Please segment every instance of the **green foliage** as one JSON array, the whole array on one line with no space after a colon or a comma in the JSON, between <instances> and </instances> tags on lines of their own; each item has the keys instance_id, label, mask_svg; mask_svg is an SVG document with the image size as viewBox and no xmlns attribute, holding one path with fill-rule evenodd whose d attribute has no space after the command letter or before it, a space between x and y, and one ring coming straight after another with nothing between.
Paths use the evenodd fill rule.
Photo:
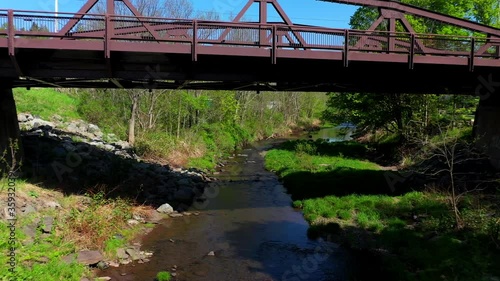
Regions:
<instances>
[{"instance_id":1,"label":"green foliage","mask_svg":"<svg viewBox=\"0 0 500 281\"><path fill-rule=\"evenodd\" d=\"M444 280L488 280L489 276L500 276L497 265L500 258L500 252L494 250L498 245L500 222L492 213L498 208L496 203L470 196L461 201L459 209L466 227L463 231L456 231L454 214L449 205L448 197L444 194L402 190L394 193L388 191L387 183L377 166L362 160L359 152L353 153L346 148L349 143L332 144L310 141L295 141L286 143L278 149L272 150L266 154L266 167L281 176L288 191L294 200L293 206L301 209L311 226L307 233L312 237L333 235L352 248L357 249L383 249L388 255L376 255L371 261L375 268L385 268L383 276L384 280L421 280L425 281ZM453 137L462 137L467 135L462 128L450 131ZM333 169L317 163L335 163ZM305 164L304 155L310 158L312 165ZM349 159L336 149L342 150L353 159Z\"/></svg>"},{"instance_id":2,"label":"green foliage","mask_svg":"<svg viewBox=\"0 0 500 281\"><path fill-rule=\"evenodd\" d=\"M306 142L297 142L295 149L296 153L301 154L315 155L317 152L317 148L313 144Z\"/></svg>"},{"instance_id":3,"label":"green foliage","mask_svg":"<svg viewBox=\"0 0 500 281\"><path fill-rule=\"evenodd\" d=\"M97 124L104 132L116 134L120 139L127 139L128 120L130 117L130 112L131 103L128 97L127 93L123 92L106 90L97 90L93 91L78 91L78 97L80 101L77 112L83 117L81 118L92 124Z\"/></svg>"},{"instance_id":4,"label":"green foliage","mask_svg":"<svg viewBox=\"0 0 500 281\"><path fill-rule=\"evenodd\" d=\"M223 124L216 124L206 125L202 127L202 131L201 133L206 144L209 150L210 151L218 153L228 153L233 151L249 141L250 141L250 135L243 129L241 127L226 123L227 124L221 123Z\"/></svg>"},{"instance_id":5,"label":"green foliage","mask_svg":"<svg viewBox=\"0 0 500 281\"><path fill-rule=\"evenodd\" d=\"M384 128L391 131L398 132L402 132L406 123L411 115L413 99L409 95L391 94L384 95L376 94L345 94L329 93L328 108L324 113L323 118L333 123L339 124L345 122L349 122L355 124L360 128L369 127L373 129Z\"/></svg>"},{"instance_id":6,"label":"green foliage","mask_svg":"<svg viewBox=\"0 0 500 281\"><path fill-rule=\"evenodd\" d=\"M38 193L34 191L31 191L27 194L32 197L37 198L39 197Z\"/></svg>"},{"instance_id":7,"label":"green foliage","mask_svg":"<svg viewBox=\"0 0 500 281\"><path fill-rule=\"evenodd\" d=\"M113 257L116 255L117 249L122 248L125 246L126 240L124 239L119 239L115 237L109 238L111 239L106 240L104 249L107 254Z\"/></svg>"},{"instance_id":8,"label":"green foliage","mask_svg":"<svg viewBox=\"0 0 500 281\"><path fill-rule=\"evenodd\" d=\"M334 123L351 122L357 125L359 129L374 130L383 130L392 134L397 133L405 139L418 138L428 135L436 135L438 127L457 127L470 126L479 98L472 96L447 95L444 91L441 95L416 95L394 94L379 95L354 93L350 94L329 94L328 108L322 116L327 120ZM473 1L469 0L457 1L402 0L402 2L456 17L477 21L484 24L499 26L500 5L498 1L490 0ZM480 36L469 31L428 19L407 15L407 19L417 33L472 36ZM352 28L365 30L369 28L379 16L377 9L370 7L360 7L351 18L350 23ZM459 40L455 43L443 40L427 41L426 46L438 49L453 49L459 51L470 51L468 46ZM381 30L387 30L387 23L383 22L377 29ZM398 31L407 32L399 23L396 27Z\"/></svg>"},{"instance_id":9,"label":"green foliage","mask_svg":"<svg viewBox=\"0 0 500 281\"><path fill-rule=\"evenodd\" d=\"M0 275L2 276L0 280L5 281L10 280L8 281L47 280L58 280L79 281L86 272L85 268L79 264L75 263L67 264L63 262L55 260L52 260L47 263L36 263L30 268L22 267L18 267L15 273L7 272L1 272L4 270L0 270ZM51 249L47 249L48 252Z\"/></svg>"},{"instance_id":10,"label":"green foliage","mask_svg":"<svg viewBox=\"0 0 500 281\"><path fill-rule=\"evenodd\" d=\"M162 272L158 272L156 278L157 281L167 281L171 280L171 275L170 273L165 271L160 271Z\"/></svg>"},{"instance_id":11,"label":"green foliage","mask_svg":"<svg viewBox=\"0 0 500 281\"><path fill-rule=\"evenodd\" d=\"M0 257L0 262L6 266L0 267L0 280L14 280L18 281L31 280L80 280L83 274L87 273L87 269L83 266L75 263L71 264L67 264L62 261L62 257L70 253L74 250L71 244L64 241L59 237L54 234L43 238L40 233L34 237L33 242L26 245L22 243L28 239L21 226L27 225L33 223L33 217L25 217L17 221L16 236L16 245L8 245L10 232L6 231L0 232L0 250L5 254ZM9 271L9 267L7 262L8 258L7 254L11 246L15 246L16 250L16 257L17 265L14 273ZM7 221L0 221L0 228L8 230Z\"/></svg>"},{"instance_id":12,"label":"green foliage","mask_svg":"<svg viewBox=\"0 0 500 281\"><path fill-rule=\"evenodd\" d=\"M14 96L18 112L29 113L40 116L43 119L50 120L53 115L56 114L60 115L65 121L76 119L80 119L81 117L77 111L77 109L80 103L78 98L74 96L48 88L25 90L27 89L17 88L14 91Z\"/></svg>"},{"instance_id":13,"label":"green foliage","mask_svg":"<svg viewBox=\"0 0 500 281\"><path fill-rule=\"evenodd\" d=\"M385 267L389 268L389 274L396 280L439 280L440 276L447 276L451 278L459 276L465 280L486 280L481 277L477 276L477 272L488 272L494 276L498 273L493 260L498 261L500 257L500 253L490 249L494 244L491 239L490 225L498 225L498 221L486 215L489 211L484 205L480 207L474 202L463 207L461 211L468 226L467 231L456 233L454 226L454 217L444 197L439 194L416 192L412 192L401 196L373 195L350 195L342 197L333 196L304 200L301 204L306 219L313 225L310 235L329 234L338 234L340 230L337 226L341 225L348 241L352 247L374 247L386 249L392 254L390 259L382 258ZM357 228L376 234L374 244L366 244L367 241L359 241ZM323 223L324 219L335 222L336 227L330 227ZM425 269L421 271L413 271L415 267ZM492 235L498 235L497 231Z\"/></svg>"},{"instance_id":14,"label":"green foliage","mask_svg":"<svg viewBox=\"0 0 500 281\"><path fill-rule=\"evenodd\" d=\"M486 0L474 1L470 0L454 1L453 2L441 0L437 1L425 0L403 0L401 2L444 14L476 21L483 24L494 26L498 26L500 8L498 2L494 0ZM406 16L409 22L417 33L438 34L465 35L471 35L471 33L462 29L427 19L410 16ZM355 29L359 29L366 30L379 16L378 12L375 8L367 7L360 7L353 15L350 20L350 26ZM386 25L382 25L381 29L387 28ZM400 27L399 31L407 31Z\"/></svg>"},{"instance_id":15,"label":"green foliage","mask_svg":"<svg viewBox=\"0 0 500 281\"><path fill-rule=\"evenodd\" d=\"M140 90L140 100L136 134L135 150L138 155L147 158L172 160L172 156L189 158L187 166L211 170L219 158L249 142L271 136L285 133L291 125L300 123L300 126L308 127L324 108L325 93L292 93L288 95L280 95L276 93L264 93L219 91L158 91L148 92ZM59 92L52 89L34 89L30 91L22 89L15 89L18 111L32 113L48 120L55 113L61 115L65 121L81 119L97 125L106 133L113 133L120 139L127 139L131 104L130 91L120 90L84 90ZM194 147L198 147L201 153L205 147L204 155L191 155ZM291 103L297 108L292 108ZM80 141L76 137L74 141Z\"/></svg>"},{"instance_id":16,"label":"green foliage","mask_svg":"<svg viewBox=\"0 0 500 281\"><path fill-rule=\"evenodd\" d=\"M477 97L422 95L387 95L365 94L342 94L330 93L328 103L328 108L323 114L325 120L336 123L350 122L356 124L358 128L368 131L383 130L392 138L403 136L404 139L421 138L426 135L435 135L440 134L439 128L449 127L456 128L470 127L478 102Z\"/></svg>"},{"instance_id":17,"label":"green foliage","mask_svg":"<svg viewBox=\"0 0 500 281\"><path fill-rule=\"evenodd\" d=\"M176 141L175 137L165 133L159 132L148 132L138 137L135 147L135 150L138 155L145 156L153 156L159 158L167 158L171 151L176 148Z\"/></svg>"},{"instance_id":18,"label":"green foliage","mask_svg":"<svg viewBox=\"0 0 500 281\"><path fill-rule=\"evenodd\" d=\"M188 160L187 166L199 169L203 171L211 171L211 172L215 171L215 166L217 165L216 158L209 155L199 158L192 158Z\"/></svg>"},{"instance_id":19,"label":"green foliage","mask_svg":"<svg viewBox=\"0 0 500 281\"><path fill-rule=\"evenodd\" d=\"M379 166L366 160L353 159L358 155L362 154L362 151L366 151L366 147L362 145L348 142L344 143L329 143L321 140L315 141L298 140L300 141L288 141L278 148L268 152L265 157L265 168L277 173L283 180L293 199L302 199L339 193L358 192L362 191L372 193L381 192L380 187L386 192L390 191L385 180L383 172L379 170ZM308 186L307 190L303 190L303 186Z\"/></svg>"}]
</instances>

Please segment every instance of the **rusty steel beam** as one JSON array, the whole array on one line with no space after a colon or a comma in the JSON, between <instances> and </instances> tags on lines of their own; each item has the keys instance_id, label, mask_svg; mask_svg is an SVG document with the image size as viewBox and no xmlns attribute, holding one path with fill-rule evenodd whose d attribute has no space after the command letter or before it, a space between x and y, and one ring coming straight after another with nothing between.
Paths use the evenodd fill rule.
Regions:
<instances>
[{"instance_id":1,"label":"rusty steel beam","mask_svg":"<svg viewBox=\"0 0 500 281\"><path fill-rule=\"evenodd\" d=\"M66 34L77 25L80 20L82 20L85 15L86 14L96 5L99 0L88 0L80 10L76 13L74 18L72 19L62 28L60 30L58 33L60 35L64 35Z\"/></svg>"},{"instance_id":2,"label":"rusty steel beam","mask_svg":"<svg viewBox=\"0 0 500 281\"><path fill-rule=\"evenodd\" d=\"M154 30L152 29L150 25L142 20L144 17L134 6L129 0L107 0L106 9L106 15L115 15L115 1L121 1L144 27L151 35L155 39L159 40L160 38L159 34ZM67 34L77 25L79 21L83 19L86 14L100 1L98 0L88 0L84 5L75 15L57 34L63 35Z\"/></svg>"},{"instance_id":3,"label":"rusty steel beam","mask_svg":"<svg viewBox=\"0 0 500 281\"><path fill-rule=\"evenodd\" d=\"M177 31L181 29L185 31L182 35L186 35L188 30L192 30L192 22L189 22L189 25L183 24L174 24L166 23L150 24L150 28L156 32L167 31L167 35L174 36L169 34L168 35L168 31ZM116 27L112 28L113 32L113 36L129 35L147 32L150 32L143 26L137 26L135 27ZM102 38L105 34L106 29L98 29L100 30L78 32L78 31L69 34L72 35L83 35L87 37L100 37ZM111 17L111 23L113 20Z\"/></svg>"},{"instance_id":4,"label":"rusty steel beam","mask_svg":"<svg viewBox=\"0 0 500 281\"><path fill-rule=\"evenodd\" d=\"M157 40L160 40L161 36L154 30L153 30L149 24L141 21L141 17L143 17L143 16L133 5L129 0L121 0L137 18L154 38ZM111 1L113 0L109 0L107 1Z\"/></svg>"},{"instance_id":5,"label":"rusty steel beam","mask_svg":"<svg viewBox=\"0 0 500 281\"><path fill-rule=\"evenodd\" d=\"M320 0L318 1L355 5L379 8L382 8L403 13L431 19L466 29L487 34L495 35L500 37L500 29L479 23L448 15L441 13L431 11L411 5L393 1L373 0Z\"/></svg>"},{"instance_id":6,"label":"rusty steel beam","mask_svg":"<svg viewBox=\"0 0 500 281\"><path fill-rule=\"evenodd\" d=\"M405 18L403 13L389 10L381 9L379 18L371 25L367 31L368 33L373 32L386 20L389 20L389 25L387 31L393 34L397 34L396 27L396 21L399 21L405 29L405 30L411 34L417 34L413 28L406 18ZM427 50L422 41L417 39L416 38L415 43L419 48L419 49L423 51ZM393 42L389 42L390 47L389 52L395 47ZM359 43L354 47L360 48Z\"/></svg>"},{"instance_id":7,"label":"rusty steel beam","mask_svg":"<svg viewBox=\"0 0 500 281\"><path fill-rule=\"evenodd\" d=\"M268 10L267 5L272 4L275 10L282 19L286 26L290 27L295 25L293 23L279 3L275 0L249 0L243 8L233 20L233 23L241 22L243 17L248 11L253 4L258 3L259 5L259 23L262 25L266 25L271 23L268 20ZM266 30L261 30L259 34L259 42L261 45L272 44L272 42L265 42L264 38L265 39L269 38L269 36L266 36ZM292 31L294 36L301 46L307 45L304 39L300 34ZM229 35L230 29L226 29L219 37L219 41L223 41Z\"/></svg>"},{"instance_id":8,"label":"rusty steel beam","mask_svg":"<svg viewBox=\"0 0 500 281\"><path fill-rule=\"evenodd\" d=\"M18 76L23 76L23 71L22 71L17 59L16 54L15 45L15 41L16 33L14 23L14 14L13 10L8 10L8 26L7 30L8 44L8 54L10 58L12 64Z\"/></svg>"},{"instance_id":9,"label":"rusty steel beam","mask_svg":"<svg viewBox=\"0 0 500 281\"><path fill-rule=\"evenodd\" d=\"M273 6L278 13L278 14L282 19L288 26L293 26L293 22L292 21L288 16L287 14L281 6L277 1L278 0L271 0L273 1L269 1ZM307 45L305 41L299 33L295 33L295 31L293 34L300 43L303 46Z\"/></svg>"}]
</instances>

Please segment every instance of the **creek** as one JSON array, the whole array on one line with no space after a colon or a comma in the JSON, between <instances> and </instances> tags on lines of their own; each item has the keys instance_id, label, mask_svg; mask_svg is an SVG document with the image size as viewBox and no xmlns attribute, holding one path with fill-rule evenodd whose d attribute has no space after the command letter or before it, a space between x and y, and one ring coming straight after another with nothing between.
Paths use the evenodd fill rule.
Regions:
<instances>
[{"instance_id":1,"label":"creek","mask_svg":"<svg viewBox=\"0 0 500 281\"><path fill-rule=\"evenodd\" d=\"M188 216L167 219L161 222L148 234L141 239L142 249L154 253L149 262L141 264L136 263L102 271L99 276L108 276L115 280L127 280L153 281L157 273L161 271L175 272L176 277L171 280L189 281L347 281L355 270L354 254L336 244L319 239L312 240L307 236L308 225L300 211L293 208L291 199L277 177L265 169L263 155L276 144L284 140L270 140L254 144L234 153L220 173L215 176L218 180L210 184L203 196L206 200L202 202L196 202L189 211L200 212L200 216ZM339 134L334 130L316 132L313 138L340 138Z\"/></svg>"}]
</instances>

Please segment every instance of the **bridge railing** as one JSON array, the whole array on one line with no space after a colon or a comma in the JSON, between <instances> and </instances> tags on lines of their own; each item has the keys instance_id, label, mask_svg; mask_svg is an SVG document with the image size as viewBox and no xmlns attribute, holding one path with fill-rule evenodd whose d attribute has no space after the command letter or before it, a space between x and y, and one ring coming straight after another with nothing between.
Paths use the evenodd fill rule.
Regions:
<instances>
[{"instance_id":1,"label":"bridge railing","mask_svg":"<svg viewBox=\"0 0 500 281\"><path fill-rule=\"evenodd\" d=\"M150 43L191 45L196 53L196 46L214 46L256 48L274 50L273 55L280 50L357 53L393 54L406 55L411 57L426 56L466 57L470 59L499 59L500 39L428 34L413 34L402 32L392 32L335 29L295 25L289 26L278 24L241 23L206 21L187 19L174 19L112 15L61 13L25 11L0 10L0 37L13 36L14 38L47 39L94 40L110 42Z\"/></svg>"},{"instance_id":2,"label":"bridge railing","mask_svg":"<svg viewBox=\"0 0 500 281\"><path fill-rule=\"evenodd\" d=\"M476 53L476 57L494 59L500 59L500 39L486 38L474 38L474 50Z\"/></svg>"},{"instance_id":3,"label":"bridge railing","mask_svg":"<svg viewBox=\"0 0 500 281\"><path fill-rule=\"evenodd\" d=\"M253 48L264 47L271 47L271 38L272 28L266 25L258 26L251 24L222 23L210 22L199 22L197 25L197 40L198 44L206 46L212 45L234 47L249 47Z\"/></svg>"},{"instance_id":4,"label":"bridge railing","mask_svg":"<svg viewBox=\"0 0 500 281\"><path fill-rule=\"evenodd\" d=\"M352 30L347 37L349 49L350 51L363 52L406 54L410 53L412 48L412 36L408 33L393 33L381 31L375 31L377 32L370 31Z\"/></svg>"},{"instance_id":5,"label":"bridge railing","mask_svg":"<svg viewBox=\"0 0 500 281\"><path fill-rule=\"evenodd\" d=\"M343 50L343 46L345 39L345 35L344 30L316 28L304 26L295 26L291 27L285 26L279 26L274 37L277 41L277 49L302 50L315 50L332 51L336 50L339 51Z\"/></svg>"},{"instance_id":6,"label":"bridge railing","mask_svg":"<svg viewBox=\"0 0 500 281\"><path fill-rule=\"evenodd\" d=\"M102 29L106 23L106 18L104 15L92 14L86 14L80 18L76 15L72 13L60 13L56 14L49 12L17 11L7 10L0 10L0 26L5 26L9 32L15 32L14 36L17 38L25 38L48 39L53 38L90 39L102 39L102 37L80 36L68 36L69 33L79 33L90 32L97 29ZM72 27L62 35L62 28L68 24Z\"/></svg>"},{"instance_id":7,"label":"bridge railing","mask_svg":"<svg viewBox=\"0 0 500 281\"><path fill-rule=\"evenodd\" d=\"M192 21L188 20L153 18L125 16L113 16L109 16L109 22L106 31L108 32L104 36L111 41L130 42L147 42L166 43L164 42L189 44L192 42L193 34Z\"/></svg>"}]
</instances>

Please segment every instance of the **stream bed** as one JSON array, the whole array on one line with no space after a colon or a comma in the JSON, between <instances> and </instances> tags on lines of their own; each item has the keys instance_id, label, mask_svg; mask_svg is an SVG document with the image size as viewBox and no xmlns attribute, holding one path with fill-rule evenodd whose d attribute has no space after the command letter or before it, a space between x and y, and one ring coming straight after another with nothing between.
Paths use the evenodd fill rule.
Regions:
<instances>
[{"instance_id":1,"label":"stream bed","mask_svg":"<svg viewBox=\"0 0 500 281\"><path fill-rule=\"evenodd\" d=\"M274 140L255 144L235 153L220 173L214 176L219 180L211 183L204 193L205 201L195 203L189 211L200 212L200 216L186 216L178 218L170 218L160 222L151 232L142 238L142 250L154 252L149 262L141 264L136 263L104 270L98 275L108 276L115 280L153 281L159 271L175 272L175 277L171 280L189 281L346 281L354 270L353 254L334 243L321 240L310 240L307 235L308 224L303 217L302 213L291 206L292 201L276 175L264 169L263 154L278 141Z\"/></svg>"}]
</instances>

